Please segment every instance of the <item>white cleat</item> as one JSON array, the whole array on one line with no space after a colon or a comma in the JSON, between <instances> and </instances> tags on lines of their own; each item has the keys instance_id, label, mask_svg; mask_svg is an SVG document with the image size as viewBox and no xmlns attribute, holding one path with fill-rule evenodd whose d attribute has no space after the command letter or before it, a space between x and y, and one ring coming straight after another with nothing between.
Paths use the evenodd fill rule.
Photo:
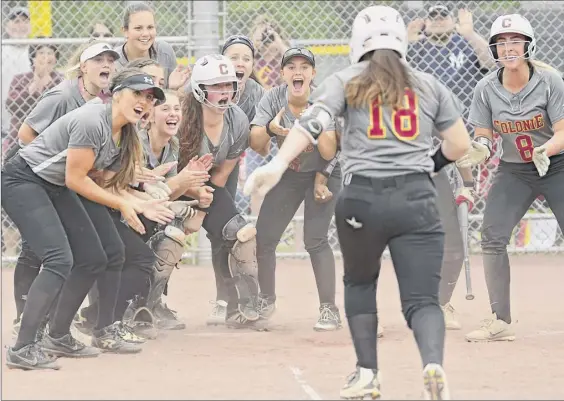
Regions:
<instances>
[{"instance_id":1,"label":"white cleat","mask_svg":"<svg viewBox=\"0 0 564 401\"><path fill-rule=\"evenodd\" d=\"M224 325L226 320L227 312L227 302L222 300L212 301L211 302L214 306L211 313L208 317L206 323L208 325Z\"/></svg>"},{"instance_id":2,"label":"white cleat","mask_svg":"<svg viewBox=\"0 0 564 401\"><path fill-rule=\"evenodd\" d=\"M432 363L426 365L423 371L424 389L424 400L450 400L450 395L446 375L441 365Z\"/></svg>"}]
</instances>

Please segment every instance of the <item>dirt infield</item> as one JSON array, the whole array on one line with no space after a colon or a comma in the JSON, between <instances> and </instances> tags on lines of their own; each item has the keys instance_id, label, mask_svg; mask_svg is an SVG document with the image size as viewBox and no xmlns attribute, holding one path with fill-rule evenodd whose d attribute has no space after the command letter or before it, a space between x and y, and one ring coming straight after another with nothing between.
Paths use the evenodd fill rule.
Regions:
<instances>
[{"instance_id":1,"label":"dirt infield","mask_svg":"<svg viewBox=\"0 0 564 401\"><path fill-rule=\"evenodd\" d=\"M89 360L60 359L62 369L57 372L27 372L8 370L4 365L6 346L11 344L11 323L14 316L12 281L12 270L2 270L2 399L316 399L337 399L339 389L354 366L355 359L347 327L332 333L317 333L312 330L317 314L318 301L312 271L308 261L280 261L277 269L278 309L273 318L273 331L260 333L205 326L205 319L211 307L207 302L215 296L212 267L188 267L175 271L170 290L170 305L177 309L189 328L183 331L162 333L158 339L148 343L142 353L132 356L105 355ZM476 327L488 313L488 302L480 258L472 258L475 301L464 300L464 275L452 299L464 327L462 331L447 332L446 366L453 397L459 399L564 399L564 325L563 310L564 256L521 256L512 258L513 317L518 338L514 343L471 344L464 341L463 333ZM379 312L386 334L379 342L379 361L383 376L383 391L385 399L419 399L421 394L420 363L414 342L400 312L396 281L389 260L384 266L379 286ZM342 309L341 261L338 261L337 304Z\"/></svg>"}]
</instances>

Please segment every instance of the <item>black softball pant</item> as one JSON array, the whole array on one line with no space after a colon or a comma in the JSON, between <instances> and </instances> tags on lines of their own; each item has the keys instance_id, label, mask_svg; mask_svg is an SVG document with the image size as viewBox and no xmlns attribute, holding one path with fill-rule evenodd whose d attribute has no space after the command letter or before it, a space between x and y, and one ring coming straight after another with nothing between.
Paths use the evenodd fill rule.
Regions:
<instances>
[{"instance_id":1,"label":"black softball pant","mask_svg":"<svg viewBox=\"0 0 564 401\"><path fill-rule=\"evenodd\" d=\"M18 154L4 166L2 177L2 205L29 245L32 251L41 259L43 267L31 286L22 316L21 325L16 347L20 348L35 341L36 331L59 293L59 302L50 326L52 333L67 334L73 317L95 279L107 269L120 271L124 258L124 247L114 227L107 224L110 215L106 212L106 221L102 212L96 215L101 220L94 220L90 217L84 204L77 195L67 188L54 185L37 176ZM111 246L104 248L100 239L104 237ZM101 227L98 231L95 224Z\"/></svg>"},{"instance_id":2,"label":"black softball pant","mask_svg":"<svg viewBox=\"0 0 564 401\"><path fill-rule=\"evenodd\" d=\"M509 163L501 161L487 198L482 227L482 239L481 243L486 282L489 295L492 313L496 314L499 319L511 324L510 299L510 268L507 248L514 228L525 214L533 202L539 195L543 195L551 209L562 231L564 231L564 155L558 155L550 158L551 164L545 177L540 177L533 163Z\"/></svg>"},{"instance_id":3,"label":"black softball pant","mask_svg":"<svg viewBox=\"0 0 564 401\"><path fill-rule=\"evenodd\" d=\"M219 200L209 208L214 212L215 216L204 221L204 228L209 229L207 236L210 241L212 254L212 263L214 271L217 292L216 301L222 300L226 302L236 294L234 287L229 289L224 278L223 279L225 269L228 264L230 246L226 246L221 230L223 226L219 227L223 221L227 222L238 213L235 203L239 172L239 163L237 163L229 176L224 188L218 191L218 187L212 186L217 190L214 193L214 203L216 198ZM225 190L229 196L228 199L225 195ZM212 212L206 210L209 216Z\"/></svg>"},{"instance_id":4,"label":"black softball pant","mask_svg":"<svg viewBox=\"0 0 564 401\"><path fill-rule=\"evenodd\" d=\"M304 246L310 257L317 286L320 303L335 304L335 262L333 252L328 241L328 231L334 213L337 196L341 189L341 179L340 172L330 177L327 184L328 188L334 195L333 200L322 204L315 201L314 196L314 183L316 172L296 172L292 170L287 170L279 182L265 197L260 210L257 222L257 253L258 273L261 295L272 299L276 298L275 289L276 249L284 232L302 203L304 201Z\"/></svg>"},{"instance_id":5,"label":"black softball pant","mask_svg":"<svg viewBox=\"0 0 564 401\"><path fill-rule=\"evenodd\" d=\"M442 363L445 327L443 314L438 301L439 284L444 245L444 234L436 204L437 193L429 174L412 174L386 179L372 179L354 175L349 182L346 178L344 188L338 198L335 213L337 229L344 262L344 287L345 309L360 367L377 369L376 345L377 319L376 292L381 265L381 257L386 247L389 247L399 286L403 314L409 327L413 330L424 363Z\"/></svg>"}]
</instances>

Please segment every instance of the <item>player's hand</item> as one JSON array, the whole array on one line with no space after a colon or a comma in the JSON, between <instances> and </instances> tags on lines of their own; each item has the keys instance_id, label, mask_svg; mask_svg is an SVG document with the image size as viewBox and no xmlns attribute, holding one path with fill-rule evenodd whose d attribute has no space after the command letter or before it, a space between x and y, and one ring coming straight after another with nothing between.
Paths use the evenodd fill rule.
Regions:
<instances>
[{"instance_id":1,"label":"player's hand","mask_svg":"<svg viewBox=\"0 0 564 401\"><path fill-rule=\"evenodd\" d=\"M247 196L254 192L263 197L278 183L288 166L279 161L277 157L275 157L265 165L254 170L248 178L244 187L244 194Z\"/></svg>"},{"instance_id":2,"label":"player's hand","mask_svg":"<svg viewBox=\"0 0 564 401\"><path fill-rule=\"evenodd\" d=\"M213 200L213 192L215 191L212 187L208 186L203 186L198 189L199 206L202 208L208 208L211 204Z\"/></svg>"},{"instance_id":3,"label":"player's hand","mask_svg":"<svg viewBox=\"0 0 564 401\"><path fill-rule=\"evenodd\" d=\"M165 180L165 178L156 174L151 170L144 167L138 166L137 166L135 170L135 175L134 182L139 183L139 182L148 183L152 183Z\"/></svg>"},{"instance_id":4,"label":"player's hand","mask_svg":"<svg viewBox=\"0 0 564 401\"><path fill-rule=\"evenodd\" d=\"M487 146L481 143L474 141L472 141L470 149L467 154L462 157L455 162L457 167L462 168L468 168L473 167L480 164L489 159L491 155L489 150Z\"/></svg>"},{"instance_id":5,"label":"player's hand","mask_svg":"<svg viewBox=\"0 0 564 401\"><path fill-rule=\"evenodd\" d=\"M271 131L277 135L283 136L287 136L290 131L290 129L282 127L281 125L281 121L285 112L285 108L283 107L278 113L273 120L269 123L269 127Z\"/></svg>"},{"instance_id":6,"label":"player's hand","mask_svg":"<svg viewBox=\"0 0 564 401\"><path fill-rule=\"evenodd\" d=\"M458 22L456 25L456 30L459 34L465 38L469 38L474 32L473 18L472 14L469 10L463 9L458 10Z\"/></svg>"},{"instance_id":7,"label":"player's hand","mask_svg":"<svg viewBox=\"0 0 564 401\"><path fill-rule=\"evenodd\" d=\"M154 199L159 199L168 200L170 195L171 195L172 191L168 185L164 182L157 182L153 183L145 183L143 186L144 191Z\"/></svg>"},{"instance_id":8,"label":"player's hand","mask_svg":"<svg viewBox=\"0 0 564 401\"><path fill-rule=\"evenodd\" d=\"M196 156L190 160L187 166L189 170L198 171L209 171L213 166L213 156L210 152L200 157Z\"/></svg>"},{"instance_id":9,"label":"player's hand","mask_svg":"<svg viewBox=\"0 0 564 401\"><path fill-rule=\"evenodd\" d=\"M425 22L422 18L418 18L409 22L407 26L408 38L409 42L415 42L423 38L424 38L424 34L422 32L425 26Z\"/></svg>"},{"instance_id":10,"label":"player's hand","mask_svg":"<svg viewBox=\"0 0 564 401\"><path fill-rule=\"evenodd\" d=\"M172 73L170 74L168 82L169 84L169 88L173 90L177 90L185 85L191 75L191 70L189 66L178 65Z\"/></svg>"},{"instance_id":11,"label":"player's hand","mask_svg":"<svg viewBox=\"0 0 564 401\"><path fill-rule=\"evenodd\" d=\"M160 176L166 176L167 173L174 167L179 163L176 161L172 161L174 162L170 162L162 164L151 170L155 175Z\"/></svg>"},{"instance_id":12,"label":"player's hand","mask_svg":"<svg viewBox=\"0 0 564 401\"><path fill-rule=\"evenodd\" d=\"M190 201L177 201L169 202L166 206L175 213L175 216L184 219L190 219L195 217L198 211L192 207L200 205L198 200L192 200Z\"/></svg>"},{"instance_id":13,"label":"player's hand","mask_svg":"<svg viewBox=\"0 0 564 401\"><path fill-rule=\"evenodd\" d=\"M182 184L189 188L200 187L206 183L211 177L209 173L205 170L194 170L190 169L188 164L179 174L182 178Z\"/></svg>"},{"instance_id":14,"label":"player's hand","mask_svg":"<svg viewBox=\"0 0 564 401\"><path fill-rule=\"evenodd\" d=\"M468 207L468 211L471 211L474 205L475 201L474 193L473 192L471 188L467 187L460 187L456 192L455 196L456 204L459 205L463 203L467 203Z\"/></svg>"},{"instance_id":15,"label":"player's hand","mask_svg":"<svg viewBox=\"0 0 564 401\"><path fill-rule=\"evenodd\" d=\"M550 160L546 153L546 149L543 145L539 147L535 147L533 151L533 162L538 172L540 177L543 177L547 172L550 165Z\"/></svg>"},{"instance_id":16,"label":"player's hand","mask_svg":"<svg viewBox=\"0 0 564 401\"><path fill-rule=\"evenodd\" d=\"M119 208L123 219L128 226L142 235L145 234L145 228L142 223L138 216L138 213L142 213L142 208L136 203L125 200L123 200L120 205Z\"/></svg>"},{"instance_id":17,"label":"player's hand","mask_svg":"<svg viewBox=\"0 0 564 401\"><path fill-rule=\"evenodd\" d=\"M142 214L148 219L163 225L170 223L175 217L175 213L170 208L166 206L168 200L164 199L154 199L146 201L139 203L142 210Z\"/></svg>"},{"instance_id":18,"label":"player's hand","mask_svg":"<svg viewBox=\"0 0 564 401\"><path fill-rule=\"evenodd\" d=\"M322 173L317 173L315 178L314 187L314 200L318 203L325 203L329 201L333 198L333 193L328 189L327 184L328 179Z\"/></svg>"}]
</instances>

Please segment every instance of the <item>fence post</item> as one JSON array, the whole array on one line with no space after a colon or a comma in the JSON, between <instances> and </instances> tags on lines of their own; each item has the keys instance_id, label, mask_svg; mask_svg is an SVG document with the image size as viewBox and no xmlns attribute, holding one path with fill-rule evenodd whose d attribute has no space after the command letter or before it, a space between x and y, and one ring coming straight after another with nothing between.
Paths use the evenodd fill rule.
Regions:
<instances>
[{"instance_id":1,"label":"fence post","mask_svg":"<svg viewBox=\"0 0 564 401\"><path fill-rule=\"evenodd\" d=\"M206 55L219 52L219 1L198 1L192 3L192 10L193 16L191 36L194 44L194 56L197 59Z\"/></svg>"}]
</instances>

